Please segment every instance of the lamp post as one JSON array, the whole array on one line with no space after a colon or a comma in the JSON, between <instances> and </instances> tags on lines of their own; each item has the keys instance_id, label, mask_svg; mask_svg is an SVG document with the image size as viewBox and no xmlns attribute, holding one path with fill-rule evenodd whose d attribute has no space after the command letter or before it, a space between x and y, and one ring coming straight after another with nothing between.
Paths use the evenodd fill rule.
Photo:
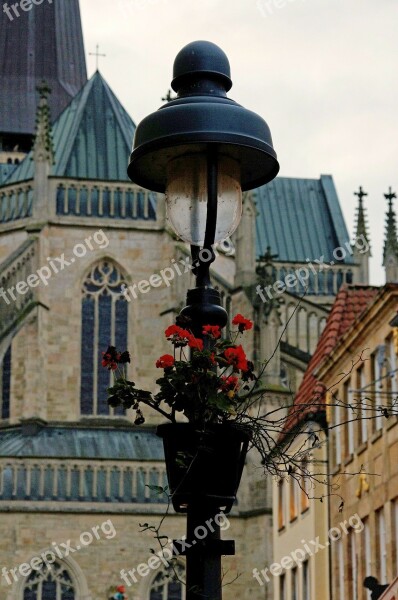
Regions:
<instances>
[{"instance_id":1,"label":"lamp post","mask_svg":"<svg viewBox=\"0 0 398 600\"><path fill-rule=\"evenodd\" d=\"M128 172L130 179L140 186L166 194L166 207L170 223L180 238L190 244L196 279L196 287L188 291L186 306L180 314L189 319L191 328L196 337L201 337L204 324L226 326L227 314L222 306L219 292L211 286L210 267L215 258L213 245L231 235L238 226L242 211L242 192L267 183L276 177L279 168L268 125L259 115L246 109L226 96L232 85L228 58L218 46L205 40L187 44L178 54L174 63L172 87L178 96L141 121L137 127ZM187 600L221 600L221 554L234 554L234 543L220 540L220 528L214 524L214 516L224 507L215 500L200 496L181 508L181 512L187 512L187 540L195 543L187 552ZM196 543L195 530L212 518L213 529L201 543Z\"/></svg>"}]
</instances>

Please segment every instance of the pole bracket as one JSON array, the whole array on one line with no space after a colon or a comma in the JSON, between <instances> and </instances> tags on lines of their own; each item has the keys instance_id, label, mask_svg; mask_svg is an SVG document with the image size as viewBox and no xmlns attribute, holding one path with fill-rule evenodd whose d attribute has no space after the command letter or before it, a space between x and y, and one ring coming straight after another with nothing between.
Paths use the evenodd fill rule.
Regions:
<instances>
[{"instance_id":1,"label":"pole bracket","mask_svg":"<svg viewBox=\"0 0 398 600\"><path fill-rule=\"evenodd\" d=\"M204 552L209 555L218 556L235 556L235 540L206 539L200 540L193 540L192 542L188 542L185 540L173 540L173 556L185 556L189 553L197 552L198 553Z\"/></svg>"}]
</instances>

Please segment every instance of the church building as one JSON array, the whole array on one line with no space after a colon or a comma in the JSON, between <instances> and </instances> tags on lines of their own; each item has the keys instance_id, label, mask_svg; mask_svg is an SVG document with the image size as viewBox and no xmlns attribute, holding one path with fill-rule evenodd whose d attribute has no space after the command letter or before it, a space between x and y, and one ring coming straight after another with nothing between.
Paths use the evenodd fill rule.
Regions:
<instances>
[{"instance_id":1,"label":"church building","mask_svg":"<svg viewBox=\"0 0 398 600\"><path fill-rule=\"evenodd\" d=\"M136 125L98 69L88 80L78 0L45 3L11 21L3 11L0 15L0 130L0 569L0 598L7 600L107 600L121 584L130 600L183 600L184 587L163 562L143 575L128 575L150 559L156 542L142 524L158 524L168 504L152 490L166 482L162 443L154 431L158 420L147 414L145 425L135 426L135 412L109 409L106 390L112 380L109 372L101 367L102 352L111 344L132 354L129 376L142 388L155 390L157 358L169 350L162 331L174 321L193 282L187 245L175 237L166 221L164 196L133 185L127 176L127 165ZM247 336L247 350L257 368L268 362L261 384L269 410L289 404L302 379L339 288L345 283L367 284L370 249L365 223L362 189L360 193L355 240L350 240L331 175L310 179L282 178L244 195L242 222L233 238L220 245L211 274L231 318L239 311L256 324ZM236 540L236 556L223 559L225 574L224 599L270 600L273 596L272 583L261 588L252 576L253 566L272 563L272 484L249 454L237 502L229 516L230 529L223 536ZM164 534L175 540L185 534L185 518L171 511L163 526ZM397 248L386 248L385 262L392 278L398 266ZM139 286L155 273L163 277L161 286ZM33 570L28 566L45 555L51 567ZM184 562L176 566L183 576Z\"/></svg>"}]
</instances>

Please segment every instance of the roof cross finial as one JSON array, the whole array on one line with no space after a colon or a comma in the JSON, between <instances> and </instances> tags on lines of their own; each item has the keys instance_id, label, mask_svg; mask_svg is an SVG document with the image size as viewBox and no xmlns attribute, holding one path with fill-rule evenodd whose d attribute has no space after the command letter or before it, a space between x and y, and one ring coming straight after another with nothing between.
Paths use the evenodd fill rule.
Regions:
<instances>
[{"instance_id":1,"label":"roof cross finial","mask_svg":"<svg viewBox=\"0 0 398 600\"><path fill-rule=\"evenodd\" d=\"M358 196L360 202L362 202L362 199L368 195L367 193L363 191L362 186L360 186L358 192L354 192L354 195Z\"/></svg>"},{"instance_id":2,"label":"roof cross finial","mask_svg":"<svg viewBox=\"0 0 398 600\"><path fill-rule=\"evenodd\" d=\"M392 200L396 198L397 198L396 193L392 192L392 189L390 185L389 190L390 191L386 194L384 194L384 196L389 202L390 207L392 204Z\"/></svg>"},{"instance_id":3,"label":"roof cross finial","mask_svg":"<svg viewBox=\"0 0 398 600\"><path fill-rule=\"evenodd\" d=\"M162 101L169 102L176 99L176 96L172 96L172 94L171 89L168 89L166 96L161 98Z\"/></svg>"},{"instance_id":4,"label":"roof cross finial","mask_svg":"<svg viewBox=\"0 0 398 600\"><path fill-rule=\"evenodd\" d=\"M99 53L99 46L97 43L96 48L96 52L94 53L89 53L89 56L95 56L96 58L96 69L98 72L99 62L99 57L106 57L106 54L103 54Z\"/></svg>"}]
</instances>

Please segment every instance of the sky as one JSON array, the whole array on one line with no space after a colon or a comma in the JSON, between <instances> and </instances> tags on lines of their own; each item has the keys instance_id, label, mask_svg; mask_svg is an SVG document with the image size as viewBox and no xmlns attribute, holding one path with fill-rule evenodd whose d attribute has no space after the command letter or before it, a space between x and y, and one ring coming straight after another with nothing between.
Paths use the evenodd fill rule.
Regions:
<instances>
[{"instance_id":1,"label":"sky","mask_svg":"<svg viewBox=\"0 0 398 600\"><path fill-rule=\"evenodd\" d=\"M373 256L371 260L371 284L384 284L384 270L381 265L387 203L384 196L390 186L398 193L398 0L111 0L80 0L86 52L95 52L96 44L106 56L99 61L100 71L136 123L163 104L161 99L170 87L174 57L182 47L192 41L202 39L214 42L227 53L231 66L233 87L228 96L261 115L269 125L283 176L317 178L323 173L333 176L349 232L353 236L357 199L353 194L361 184L369 196L365 198ZM96 69L96 58L88 55L87 62L90 76Z\"/></svg>"}]
</instances>

